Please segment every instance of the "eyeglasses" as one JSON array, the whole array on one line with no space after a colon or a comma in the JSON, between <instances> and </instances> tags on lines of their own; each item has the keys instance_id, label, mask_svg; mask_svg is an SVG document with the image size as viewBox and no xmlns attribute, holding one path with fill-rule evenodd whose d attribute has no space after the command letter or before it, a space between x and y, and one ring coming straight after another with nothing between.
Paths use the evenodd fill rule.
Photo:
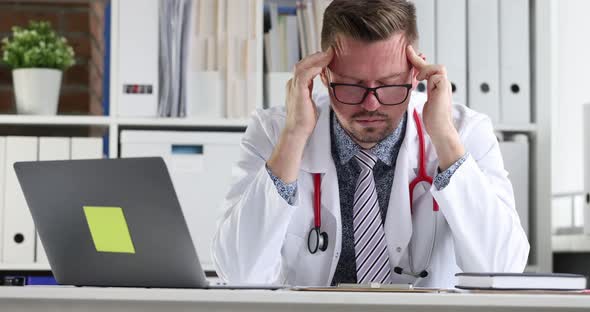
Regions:
<instances>
[{"instance_id":1,"label":"eyeglasses","mask_svg":"<svg viewBox=\"0 0 590 312\"><path fill-rule=\"evenodd\" d=\"M366 87L362 85L355 84L339 83L330 82L329 85L332 89L336 100L344 104L351 105L359 105L365 100L369 93L373 93L373 94L381 105L398 105L405 102L412 88L412 84L389 85L385 85L373 88Z\"/></svg>"},{"instance_id":2,"label":"eyeglasses","mask_svg":"<svg viewBox=\"0 0 590 312\"><path fill-rule=\"evenodd\" d=\"M385 105L398 105L403 103L407 98L412 87L412 84L392 85L385 85L373 88L366 87L361 85L341 83L331 83L329 84L333 91L336 100L344 104L353 105L359 105L364 101L369 93L372 93L377 99L380 104Z\"/></svg>"}]
</instances>

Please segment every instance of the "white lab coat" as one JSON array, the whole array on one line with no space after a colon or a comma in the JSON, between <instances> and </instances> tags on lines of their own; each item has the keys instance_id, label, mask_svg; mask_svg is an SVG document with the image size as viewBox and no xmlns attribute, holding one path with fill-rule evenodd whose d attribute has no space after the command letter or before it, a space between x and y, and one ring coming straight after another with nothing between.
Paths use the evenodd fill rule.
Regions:
<instances>
[{"instance_id":1,"label":"white lab coat","mask_svg":"<svg viewBox=\"0 0 590 312\"><path fill-rule=\"evenodd\" d=\"M454 174L449 184L439 192L436 187L417 186L414 196L414 213L410 214L409 183L416 175L418 164L418 138L411 112L416 108L420 114L426 99L423 94L413 93L409 104L407 128L397 159L388 210L384 228L394 283L414 283L419 286L438 287L453 287L456 280L454 274L460 272L522 272L527 262L529 245L515 209L513 190L504 167L498 143L489 118L464 106L453 105L454 122L464 146L470 155ZM212 245L212 255L219 277L231 283L252 283L302 285L330 285L340 256L342 237L339 192L336 169L331 154L329 111L329 96L323 95L315 99L319 114L319 120L306 146L297 182L297 198L294 205L289 205L279 194L265 167L285 123L286 113L283 107L255 111L242 140L240 159L234 172L234 182L226 198L225 209ZM328 232L329 240L327 251L311 254L307 247L307 236L314 223L312 196L314 192L312 173L322 173L321 194L322 230ZM414 272L423 270L432 247L433 220L437 221L437 233L427 278L419 279L393 273L393 268L398 265L409 270L408 246L412 246ZM435 148L425 133L426 145L427 171L430 176L436 176L438 164ZM432 196L439 203L440 212L432 212Z\"/></svg>"}]
</instances>

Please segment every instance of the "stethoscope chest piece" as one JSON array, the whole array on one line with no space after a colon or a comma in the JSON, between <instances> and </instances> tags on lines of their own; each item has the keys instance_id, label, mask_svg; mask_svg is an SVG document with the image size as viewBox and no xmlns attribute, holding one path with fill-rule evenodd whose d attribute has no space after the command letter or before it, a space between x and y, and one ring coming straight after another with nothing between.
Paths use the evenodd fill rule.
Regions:
<instances>
[{"instance_id":1,"label":"stethoscope chest piece","mask_svg":"<svg viewBox=\"0 0 590 312\"><path fill-rule=\"evenodd\" d=\"M310 253L315 254L318 250L322 251L326 251L328 246L328 234L325 232L320 232L320 228L319 227L315 227L310 230L309 236L308 234L308 248Z\"/></svg>"}]
</instances>

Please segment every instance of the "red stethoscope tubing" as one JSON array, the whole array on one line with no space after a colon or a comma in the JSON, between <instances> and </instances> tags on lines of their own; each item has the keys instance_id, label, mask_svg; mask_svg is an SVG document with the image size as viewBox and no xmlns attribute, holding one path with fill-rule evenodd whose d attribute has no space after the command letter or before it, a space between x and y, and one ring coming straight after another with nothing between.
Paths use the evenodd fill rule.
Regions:
<instances>
[{"instance_id":1,"label":"red stethoscope tubing","mask_svg":"<svg viewBox=\"0 0 590 312\"><path fill-rule=\"evenodd\" d=\"M419 168L417 177L412 180L409 185L410 197L410 209L413 213L413 195L415 186L419 183L424 182L431 184L433 183L433 178L429 176L426 171L425 160L425 144L423 127L419 116L416 110L414 110L413 117L416 124L419 141ZM318 235L318 240L321 230L321 173L313 173L314 187L314 227L313 231ZM433 197L433 211L438 211L439 207L435 199ZM314 254L318 248L313 248L309 247L310 251ZM310 245L311 231L308 240L308 246Z\"/></svg>"},{"instance_id":2,"label":"red stethoscope tubing","mask_svg":"<svg viewBox=\"0 0 590 312\"><path fill-rule=\"evenodd\" d=\"M419 168L417 177L413 179L410 183L409 187L410 195L410 209L413 213L413 197L414 189L417 184L422 182L426 182L432 186L433 178L429 176L426 171L425 160L425 148L424 135L421 121L419 116L416 110L414 110L413 115L414 120L416 124L418 134L419 144ZM433 197L433 211L438 211L439 209L438 204Z\"/></svg>"},{"instance_id":3,"label":"red stethoscope tubing","mask_svg":"<svg viewBox=\"0 0 590 312\"><path fill-rule=\"evenodd\" d=\"M314 184L314 227L318 230L321 226L321 174L319 173L315 173L313 174Z\"/></svg>"}]
</instances>

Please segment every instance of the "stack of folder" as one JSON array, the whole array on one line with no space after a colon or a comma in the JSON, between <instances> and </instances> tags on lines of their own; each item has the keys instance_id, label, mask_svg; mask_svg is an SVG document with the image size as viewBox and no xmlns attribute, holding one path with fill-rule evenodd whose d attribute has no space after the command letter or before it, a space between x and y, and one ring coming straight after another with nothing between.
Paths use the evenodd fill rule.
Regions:
<instances>
[{"instance_id":1,"label":"stack of folder","mask_svg":"<svg viewBox=\"0 0 590 312\"><path fill-rule=\"evenodd\" d=\"M86 138L78 137L39 137L9 136L0 138L0 217L0 263L4 263L21 265L36 263L47 263L47 259L40 241L36 237L34 224L22 191L13 168L13 164L18 161L55 160L103 158L103 139L99 137Z\"/></svg>"},{"instance_id":2,"label":"stack of folder","mask_svg":"<svg viewBox=\"0 0 590 312\"><path fill-rule=\"evenodd\" d=\"M155 117L247 118L253 110L262 106L262 70L263 66L262 17L263 0L121 0L114 3L118 26L111 29L117 41L114 64L114 70L118 73L117 100L118 116Z\"/></svg>"},{"instance_id":3,"label":"stack of folder","mask_svg":"<svg viewBox=\"0 0 590 312\"><path fill-rule=\"evenodd\" d=\"M410 0L416 4L419 35L419 50L425 54L428 62L445 65L452 85L455 102L468 105L478 111L487 114L495 124L523 125L531 123L530 78L530 5L528 0Z\"/></svg>"},{"instance_id":4,"label":"stack of folder","mask_svg":"<svg viewBox=\"0 0 590 312\"><path fill-rule=\"evenodd\" d=\"M321 50L321 31L324 11L331 1L327 0L307 0L303 1L293 1L293 6L280 6L275 2L271 2L265 8L264 59L266 71L265 76L265 107L284 105L286 97L285 88L287 81L291 79L294 66L301 59ZM314 84L314 92L324 92L320 81L316 80Z\"/></svg>"}]
</instances>

